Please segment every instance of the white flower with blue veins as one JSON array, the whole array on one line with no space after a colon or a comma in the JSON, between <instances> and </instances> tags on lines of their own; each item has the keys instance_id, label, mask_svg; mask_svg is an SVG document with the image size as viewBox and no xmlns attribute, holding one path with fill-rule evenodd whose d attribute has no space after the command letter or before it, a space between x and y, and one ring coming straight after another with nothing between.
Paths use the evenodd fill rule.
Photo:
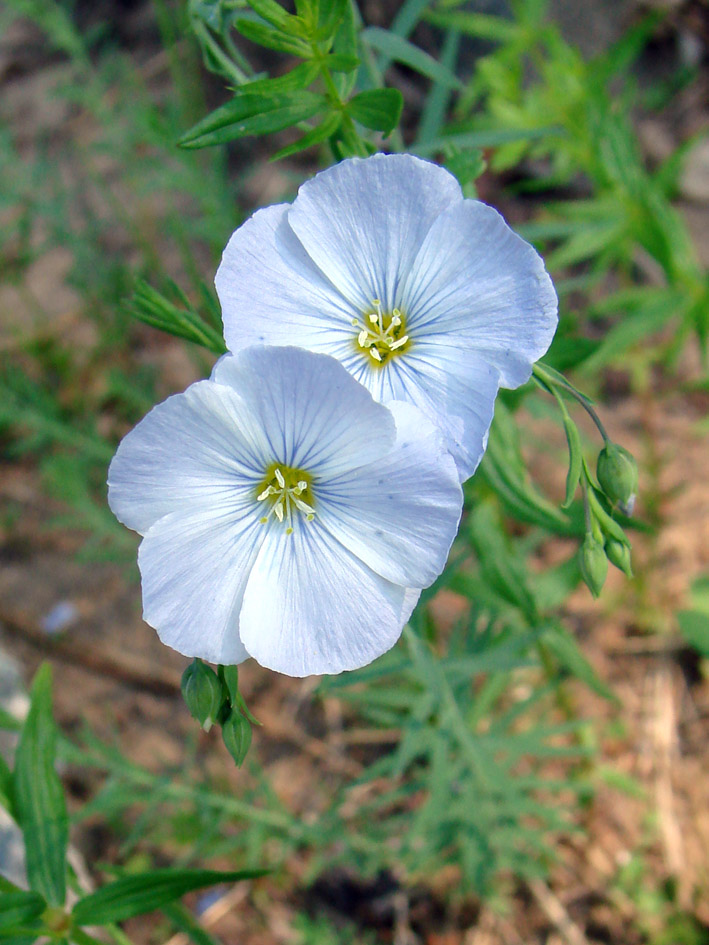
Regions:
<instances>
[{"instance_id":1,"label":"white flower with blue veins","mask_svg":"<svg viewBox=\"0 0 709 945\"><path fill-rule=\"evenodd\" d=\"M262 665L292 676L340 672L367 664L395 644L421 593L442 571L461 516L462 495L455 464L442 447L440 432L410 403L379 404L335 359L296 348L256 346L217 361L211 379L199 382L155 407L121 443L109 469L109 504L119 520L143 536L139 552L145 618L164 642L185 655L231 665L252 656Z\"/></svg>"},{"instance_id":2,"label":"white flower with blue veins","mask_svg":"<svg viewBox=\"0 0 709 945\"><path fill-rule=\"evenodd\" d=\"M455 177L440 167L410 155L377 155L370 158L347 160L319 174L301 187L293 204L274 205L257 212L231 236L216 277L227 347L234 352L253 344L296 345L336 357L381 402L406 401L419 407L442 431L463 481L473 473L483 455L498 388L515 388L529 379L533 363L547 351L557 325L557 297L537 251L513 232L494 208L464 197Z\"/></svg>"}]
</instances>

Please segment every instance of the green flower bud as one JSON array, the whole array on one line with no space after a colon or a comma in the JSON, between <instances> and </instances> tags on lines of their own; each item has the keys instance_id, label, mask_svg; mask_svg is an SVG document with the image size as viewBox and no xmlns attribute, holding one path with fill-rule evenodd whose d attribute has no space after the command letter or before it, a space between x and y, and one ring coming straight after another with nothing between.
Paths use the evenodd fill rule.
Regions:
<instances>
[{"instance_id":1,"label":"green flower bud","mask_svg":"<svg viewBox=\"0 0 709 945\"><path fill-rule=\"evenodd\" d=\"M603 545L589 532L586 536L580 549L579 561L582 577L594 597L598 597L605 581L608 569L608 560Z\"/></svg>"},{"instance_id":2,"label":"green flower bud","mask_svg":"<svg viewBox=\"0 0 709 945\"><path fill-rule=\"evenodd\" d=\"M221 708L223 695L221 683L216 673L199 659L195 659L184 671L181 682L181 688L184 700L192 717L196 719L205 731L209 731L218 717Z\"/></svg>"},{"instance_id":3,"label":"green flower bud","mask_svg":"<svg viewBox=\"0 0 709 945\"><path fill-rule=\"evenodd\" d=\"M252 728L250 723L239 711L232 711L222 725L222 735L225 746L239 768L242 764L248 752L252 738Z\"/></svg>"},{"instance_id":4,"label":"green flower bud","mask_svg":"<svg viewBox=\"0 0 709 945\"><path fill-rule=\"evenodd\" d=\"M638 472L637 465L633 457L624 447L608 442L601 451L598 457L596 470L598 481L603 491L613 503L619 505L624 514L631 515L638 489Z\"/></svg>"},{"instance_id":5,"label":"green flower bud","mask_svg":"<svg viewBox=\"0 0 709 945\"><path fill-rule=\"evenodd\" d=\"M625 543L614 538L609 538L605 544L605 552L608 559L613 565L619 569L629 578L633 577L632 568L630 547Z\"/></svg>"}]
</instances>

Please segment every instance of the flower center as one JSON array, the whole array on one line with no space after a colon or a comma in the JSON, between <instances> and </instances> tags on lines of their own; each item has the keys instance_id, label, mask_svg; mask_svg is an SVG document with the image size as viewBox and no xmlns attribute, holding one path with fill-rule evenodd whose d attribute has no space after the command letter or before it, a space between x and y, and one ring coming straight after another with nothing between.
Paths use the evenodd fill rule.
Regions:
<instances>
[{"instance_id":1,"label":"flower center","mask_svg":"<svg viewBox=\"0 0 709 945\"><path fill-rule=\"evenodd\" d=\"M380 300L376 299L372 302L373 309L364 313L361 320L353 319L352 326L359 329L356 341L358 349L365 354L371 365L377 367L384 365L391 357L404 351L410 346L410 339L406 331L406 319L404 313L395 307L390 313L383 312Z\"/></svg>"},{"instance_id":2,"label":"flower center","mask_svg":"<svg viewBox=\"0 0 709 945\"><path fill-rule=\"evenodd\" d=\"M312 476L303 470L291 468L283 464L274 463L266 471L263 480L259 486L256 498L258 502L263 502L268 511L259 521L264 525L273 514L281 523L286 522L286 534L292 534L293 530L292 524L294 513L299 512L305 515L307 521L313 521L315 514L313 505L314 499L312 493Z\"/></svg>"}]
</instances>

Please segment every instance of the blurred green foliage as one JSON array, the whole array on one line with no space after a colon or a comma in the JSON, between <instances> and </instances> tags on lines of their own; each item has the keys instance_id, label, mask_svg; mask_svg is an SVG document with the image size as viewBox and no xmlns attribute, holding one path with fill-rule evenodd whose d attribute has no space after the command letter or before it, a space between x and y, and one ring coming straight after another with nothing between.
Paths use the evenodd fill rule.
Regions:
<instances>
[{"instance_id":1,"label":"blurred green foliage","mask_svg":"<svg viewBox=\"0 0 709 945\"><path fill-rule=\"evenodd\" d=\"M154 775L86 732L76 741L60 738L60 758L105 772L103 787L77 814L79 819L100 815L122 835L121 857L178 847L183 869L222 856L252 869L286 863L295 852L307 852L311 878L340 863L369 875L392 868L407 881L423 880L446 863L458 868L463 888L494 899L501 877L530 878L546 875L553 861L554 839L576 827L577 812L596 790L588 724L579 719L569 681L579 681L610 701L614 696L590 664L560 614L589 564L577 551L591 540L603 558L630 575L628 519L590 471L607 436L592 403L557 371L575 371L588 382L621 359L642 377L653 362L672 369L691 337L707 348L709 284L672 200L688 143L654 171L647 168L634 133L633 112L644 103L630 69L656 24L650 17L595 60L586 61L547 18L544 0L513 0L509 18L477 13L458 0L404 0L388 30L363 24L356 4L342 0L297 0L293 13L272 0L190 0L186 6L154 0L164 81L156 82L100 30L83 33L67 5L53 0L9 0L0 14L0 28L18 15L33 18L69 67L54 94L91 121L92 134L36 141L31 157L21 153L10 128L0 128L1 211L11 211L0 238L2 267L26 295L26 270L48 250L59 245L71 254L70 283L79 299L73 319L93 324L92 343L78 349L53 328L33 300L35 324L20 326L11 347L0 354L0 435L7 458L33 459L68 511L57 524L86 530L88 560L104 555L132 561L136 543L108 512L104 496L105 468L121 435L167 392L159 371L142 352L157 340L137 320L188 341L196 372L203 372L222 347L218 306L208 282L230 231L239 223L248 156L237 147L242 137L278 134L275 159L311 149L312 169L342 156L403 148L443 162L473 197L480 174L513 175L535 216L518 230L544 252L562 298L561 326L549 356L525 389L501 395L484 462L466 488L466 515L446 572L426 593L401 644L371 667L322 682L320 696L340 700L348 717L385 736L355 784L332 784L331 801L311 823L284 807L266 781L253 748L245 763L249 776L238 796L211 782L189 751L180 769ZM565 495L546 496L531 480L523 456L530 416L560 418L569 452ZM471 608L449 634L440 634L427 605L444 587L465 597ZM705 607L695 600L679 621L688 643L706 654ZM303 915L299 933L306 942L347 941L350 933ZM164 912L197 943L211 942L189 911L173 904ZM229 100L210 111L201 62L229 87ZM424 95L421 109L408 107L395 81L402 68ZM539 570L538 553L553 536L567 552L559 564ZM579 408L593 416L603 442L592 447L575 424ZM438 56L411 41L420 22L436 31ZM694 943L683 915L662 902L679 942ZM462 69L461 47L471 37L488 50ZM12 775L1 769L0 802L12 808ZM621 875L617 884L626 896L643 883ZM283 179L292 191L303 176L300 170ZM229 688L239 720L250 717ZM595 565L591 588L603 585ZM279 61L272 76L262 62ZM607 331L589 331L601 319Z\"/></svg>"}]
</instances>

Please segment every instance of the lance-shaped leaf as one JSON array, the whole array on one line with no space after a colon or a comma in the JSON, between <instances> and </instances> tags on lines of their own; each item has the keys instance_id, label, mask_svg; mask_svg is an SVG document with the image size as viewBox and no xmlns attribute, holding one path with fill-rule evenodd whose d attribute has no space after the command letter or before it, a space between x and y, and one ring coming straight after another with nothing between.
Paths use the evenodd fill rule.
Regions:
<instances>
[{"instance_id":1,"label":"lance-shaped leaf","mask_svg":"<svg viewBox=\"0 0 709 945\"><path fill-rule=\"evenodd\" d=\"M304 24L299 18L290 14L275 0L247 0L250 7L266 21L275 27L277 31L301 38L305 36Z\"/></svg>"},{"instance_id":2,"label":"lance-shaped leaf","mask_svg":"<svg viewBox=\"0 0 709 945\"><path fill-rule=\"evenodd\" d=\"M388 134L398 125L403 106L403 95L398 89L388 88L364 91L358 94L349 101L347 107L350 114L356 121L368 128Z\"/></svg>"},{"instance_id":3,"label":"lance-shaped leaf","mask_svg":"<svg viewBox=\"0 0 709 945\"><path fill-rule=\"evenodd\" d=\"M220 871L185 869L162 869L120 878L78 901L72 910L72 917L76 925L104 925L122 921L137 915L152 911L172 902L188 892L217 884L255 878L266 874L268 870Z\"/></svg>"},{"instance_id":4,"label":"lance-shaped leaf","mask_svg":"<svg viewBox=\"0 0 709 945\"><path fill-rule=\"evenodd\" d=\"M362 40L371 48L383 53L391 59L401 63L446 87L459 90L463 87L461 81L449 70L430 55L404 38L382 28L373 26L365 29L361 35Z\"/></svg>"},{"instance_id":5,"label":"lance-shaped leaf","mask_svg":"<svg viewBox=\"0 0 709 945\"><path fill-rule=\"evenodd\" d=\"M342 113L338 111L326 116L322 123L309 131L295 142L278 151L271 159L273 161L278 160L291 155L302 151L314 145L319 144L337 132L342 120Z\"/></svg>"},{"instance_id":6,"label":"lance-shaped leaf","mask_svg":"<svg viewBox=\"0 0 709 945\"><path fill-rule=\"evenodd\" d=\"M3 807L13 817L14 805L12 791L12 773L2 755L0 755L0 807Z\"/></svg>"},{"instance_id":7,"label":"lance-shaped leaf","mask_svg":"<svg viewBox=\"0 0 709 945\"><path fill-rule=\"evenodd\" d=\"M23 833L26 851L27 876L32 889L41 893L51 905L63 905L66 894L66 853L68 841L68 820L63 789L54 767L55 757L56 730L52 714L51 691L51 667L45 663L36 674L31 691L31 706L20 737L15 756L14 785L14 805L15 815Z\"/></svg>"},{"instance_id":8,"label":"lance-shaped leaf","mask_svg":"<svg viewBox=\"0 0 709 945\"><path fill-rule=\"evenodd\" d=\"M26 928L33 925L39 918L46 907L46 902L40 894L23 890L15 892L0 892L0 933L8 933L19 927Z\"/></svg>"},{"instance_id":9,"label":"lance-shaped leaf","mask_svg":"<svg viewBox=\"0 0 709 945\"><path fill-rule=\"evenodd\" d=\"M314 116L328 104L324 96L303 90L273 95L267 95L244 92L213 112L188 131L180 140L180 146L187 148L199 148L222 143L249 135L260 135L282 130Z\"/></svg>"},{"instance_id":10,"label":"lance-shaped leaf","mask_svg":"<svg viewBox=\"0 0 709 945\"><path fill-rule=\"evenodd\" d=\"M287 32L269 27L249 19L237 19L235 24L236 28L243 36L259 45L282 52L292 54L304 58L311 58L312 50L305 41Z\"/></svg>"}]
</instances>

